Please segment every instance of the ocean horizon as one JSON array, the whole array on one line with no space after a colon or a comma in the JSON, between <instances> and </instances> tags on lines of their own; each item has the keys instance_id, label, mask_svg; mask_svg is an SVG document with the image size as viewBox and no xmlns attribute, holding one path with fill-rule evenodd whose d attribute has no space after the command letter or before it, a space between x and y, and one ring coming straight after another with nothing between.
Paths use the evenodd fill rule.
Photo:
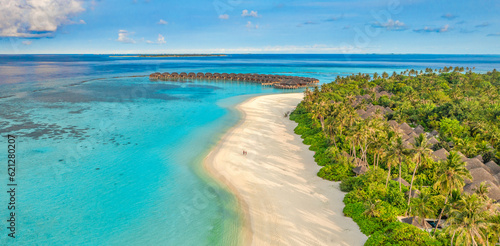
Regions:
<instances>
[{"instance_id":1,"label":"ocean horizon","mask_svg":"<svg viewBox=\"0 0 500 246\"><path fill-rule=\"evenodd\" d=\"M448 66L475 67L475 72L483 73L500 68L500 55L432 55L374 54L368 55L318 54L231 54L223 57L183 57L169 58L113 57L106 55L0 55L0 122L1 148L7 149L7 135L15 135L18 141L17 154L17 232L15 245L231 245L238 242L242 220L235 196L204 171L202 161L227 130L236 125L240 117L234 106L256 95L299 92L304 89L286 90L245 82L191 80L175 81L149 81L148 74L155 72L210 72L276 74L318 78L321 84L332 82L336 77L360 73L400 72L407 69L424 70L428 67L438 69ZM0 245L14 245L8 237L8 230L5 226L1 228ZM4 167L0 172L0 178L6 181L8 177L7 171ZM0 196L0 203L7 204L7 196ZM1 155L0 162L6 163L6 155ZM8 218L6 211L1 218Z\"/></svg>"}]
</instances>

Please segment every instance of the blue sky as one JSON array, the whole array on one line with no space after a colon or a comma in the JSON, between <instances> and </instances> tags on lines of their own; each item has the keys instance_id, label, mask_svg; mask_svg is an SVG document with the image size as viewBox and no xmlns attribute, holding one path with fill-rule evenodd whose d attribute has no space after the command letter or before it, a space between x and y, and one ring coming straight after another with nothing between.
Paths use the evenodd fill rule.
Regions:
<instances>
[{"instance_id":1,"label":"blue sky","mask_svg":"<svg viewBox=\"0 0 500 246\"><path fill-rule=\"evenodd\" d=\"M102 0L98 1L60 0L0 0L0 53L86 53L90 54L137 53L422 53L455 54L500 54L500 0L463 1L401 0L368 1L364 0L319 1L241 0L185 0L181 1L137 0Z\"/></svg>"}]
</instances>

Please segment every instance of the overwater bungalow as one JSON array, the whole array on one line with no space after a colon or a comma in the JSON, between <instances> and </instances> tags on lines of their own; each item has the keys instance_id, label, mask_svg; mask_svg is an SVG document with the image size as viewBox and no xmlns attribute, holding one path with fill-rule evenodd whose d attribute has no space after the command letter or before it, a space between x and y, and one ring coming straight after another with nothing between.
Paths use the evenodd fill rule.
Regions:
<instances>
[{"instance_id":1,"label":"overwater bungalow","mask_svg":"<svg viewBox=\"0 0 500 246\"><path fill-rule=\"evenodd\" d=\"M158 79L161 74L158 72L150 74L149 78L154 80Z\"/></svg>"},{"instance_id":2,"label":"overwater bungalow","mask_svg":"<svg viewBox=\"0 0 500 246\"><path fill-rule=\"evenodd\" d=\"M166 80L167 79L171 77L171 74L167 72L163 73L162 74L162 79Z\"/></svg>"},{"instance_id":3,"label":"overwater bungalow","mask_svg":"<svg viewBox=\"0 0 500 246\"><path fill-rule=\"evenodd\" d=\"M166 72L162 74L157 72L150 74L150 80L155 80L184 79L188 78L193 79L205 79L209 80L214 79L216 80L221 79L235 81L247 81L253 83L257 83L265 86L272 85L276 88L285 89L294 89L302 87L306 87L312 84L319 82L317 79L304 77L294 76L275 75L273 74L269 75L263 74L249 74L237 73L239 74L231 73L205 73L197 72L199 73L189 72L190 73L183 72L179 73L175 72L170 73Z\"/></svg>"}]
</instances>

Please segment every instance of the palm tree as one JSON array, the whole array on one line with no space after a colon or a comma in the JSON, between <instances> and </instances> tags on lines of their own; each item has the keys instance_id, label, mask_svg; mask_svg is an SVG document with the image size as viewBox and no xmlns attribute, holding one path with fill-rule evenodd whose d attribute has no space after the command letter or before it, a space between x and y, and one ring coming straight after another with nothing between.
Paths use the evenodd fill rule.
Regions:
<instances>
[{"instance_id":1,"label":"palm tree","mask_svg":"<svg viewBox=\"0 0 500 246\"><path fill-rule=\"evenodd\" d=\"M440 175L434 185L434 189L439 189L445 196L445 202L443 207L440 213L434 232L435 233L442 217L444 211L447 205L450 196L454 190L462 190L464 185L464 178L472 179L472 178L468 170L466 169L465 164L461 159L461 156L456 152L452 151L450 153L445 161L440 162L440 164L438 172Z\"/></svg>"},{"instance_id":2,"label":"palm tree","mask_svg":"<svg viewBox=\"0 0 500 246\"><path fill-rule=\"evenodd\" d=\"M408 198L408 207L410 204L411 194L415 175L419 165L423 162L427 160L428 156L430 156L432 152L431 148L431 144L427 142L427 138L422 132L416 139L415 137L415 142L413 145L413 149L410 151L414 154L415 166L410 184L410 194ZM411 206L410 209L411 211Z\"/></svg>"},{"instance_id":3,"label":"palm tree","mask_svg":"<svg viewBox=\"0 0 500 246\"><path fill-rule=\"evenodd\" d=\"M450 218L449 219L449 225L446 229L447 232L453 235L451 240L451 244L455 243L462 245L472 245L477 246L478 243L483 245L488 244L488 233L492 228L492 222L489 221L490 216L489 211L485 209L483 199L476 194L464 195L456 204L455 208L452 209Z\"/></svg>"},{"instance_id":4,"label":"palm tree","mask_svg":"<svg viewBox=\"0 0 500 246\"><path fill-rule=\"evenodd\" d=\"M401 179L401 166L405 149L402 142L402 138L398 136L396 138L392 140L388 147L387 153L387 157L388 159L387 163L389 170L389 171L386 183L386 187L387 187L390 176L391 168L392 164L399 163L399 176ZM401 191L402 191L401 182L399 182L400 190Z\"/></svg>"},{"instance_id":5,"label":"palm tree","mask_svg":"<svg viewBox=\"0 0 500 246\"><path fill-rule=\"evenodd\" d=\"M381 149L382 149L381 153L381 157L385 160L388 168L388 174L386 182L386 187L387 189L389 179L391 175L391 168L393 164L397 162L397 160L396 156L392 154L391 149L391 145L394 140L400 136L399 132L395 129L390 127L387 125L385 125L385 129L383 130L383 134L380 135Z\"/></svg>"},{"instance_id":6,"label":"palm tree","mask_svg":"<svg viewBox=\"0 0 500 246\"><path fill-rule=\"evenodd\" d=\"M487 195L489 191L489 185L487 183L483 182L481 182L479 187L476 188L474 192L479 196L483 198L488 199L488 197Z\"/></svg>"},{"instance_id":7,"label":"palm tree","mask_svg":"<svg viewBox=\"0 0 500 246\"><path fill-rule=\"evenodd\" d=\"M396 160L399 164L399 178L401 178L401 172L402 163L406 149L403 144L403 140L399 135L397 138L393 139L393 140L389 146L388 152L387 154L390 160L394 161ZM400 181L399 183L400 193L402 190L402 185ZM388 162L389 168L389 175L390 173L390 166Z\"/></svg>"},{"instance_id":8,"label":"palm tree","mask_svg":"<svg viewBox=\"0 0 500 246\"><path fill-rule=\"evenodd\" d=\"M321 124L322 131L325 132L325 120L324 116L326 115L326 106L324 102L322 101L318 104L314 104L311 111L313 119L319 119Z\"/></svg>"},{"instance_id":9,"label":"palm tree","mask_svg":"<svg viewBox=\"0 0 500 246\"><path fill-rule=\"evenodd\" d=\"M377 207L377 206L380 202L380 200L374 201L376 202L369 201L369 204L365 204L365 209L367 209L363 212L363 216L364 215L371 217L378 217L380 216L380 212Z\"/></svg>"},{"instance_id":10,"label":"palm tree","mask_svg":"<svg viewBox=\"0 0 500 246\"><path fill-rule=\"evenodd\" d=\"M430 203L430 197L427 193L427 192L422 191L417 198L413 199L412 200L412 207L413 209L411 211L412 215L418 217L421 221L418 222L422 224L423 224L425 229L427 230L427 223L425 223L425 218L426 218L430 217L433 213L432 206Z\"/></svg>"},{"instance_id":11,"label":"palm tree","mask_svg":"<svg viewBox=\"0 0 500 246\"><path fill-rule=\"evenodd\" d=\"M384 149L385 142L384 141L386 138L385 133L386 135L386 131L379 131L378 134L377 134L371 137L377 138L373 141L372 146L372 150L374 157L374 163L373 163L375 167L378 167L379 162L380 158L384 153L385 150Z\"/></svg>"}]
</instances>

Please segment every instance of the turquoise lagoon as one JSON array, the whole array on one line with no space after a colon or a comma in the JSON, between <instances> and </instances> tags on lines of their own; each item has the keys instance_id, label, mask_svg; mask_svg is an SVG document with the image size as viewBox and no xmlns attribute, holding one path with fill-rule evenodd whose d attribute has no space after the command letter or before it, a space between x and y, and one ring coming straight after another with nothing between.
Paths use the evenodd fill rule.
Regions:
<instances>
[{"instance_id":1,"label":"turquoise lagoon","mask_svg":"<svg viewBox=\"0 0 500 246\"><path fill-rule=\"evenodd\" d=\"M158 58L112 58L108 56L76 55L38 55L6 56L0 55L0 147L0 163L6 163L7 134L17 136L16 205L16 239L7 237L8 194L0 195L0 245L233 245L237 243L242 220L234 196L205 173L200 162L226 131L237 123L240 115L233 109L235 105L250 97L261 94L301 92L280 90L244 82L210 81L186 81L152 82L145 75L158 71L272 73L316 77L323 83L332 81L337 77L360 72L367 73L404 70L408 68L422 69L428 66L435 68L446 66L475 66L480 72L500 67L500 58L495 56L381 55L233 55L226 57ZM7 172L5 164L0 170L0 185L7 189Z\"/></svg>"}]
</instances>

